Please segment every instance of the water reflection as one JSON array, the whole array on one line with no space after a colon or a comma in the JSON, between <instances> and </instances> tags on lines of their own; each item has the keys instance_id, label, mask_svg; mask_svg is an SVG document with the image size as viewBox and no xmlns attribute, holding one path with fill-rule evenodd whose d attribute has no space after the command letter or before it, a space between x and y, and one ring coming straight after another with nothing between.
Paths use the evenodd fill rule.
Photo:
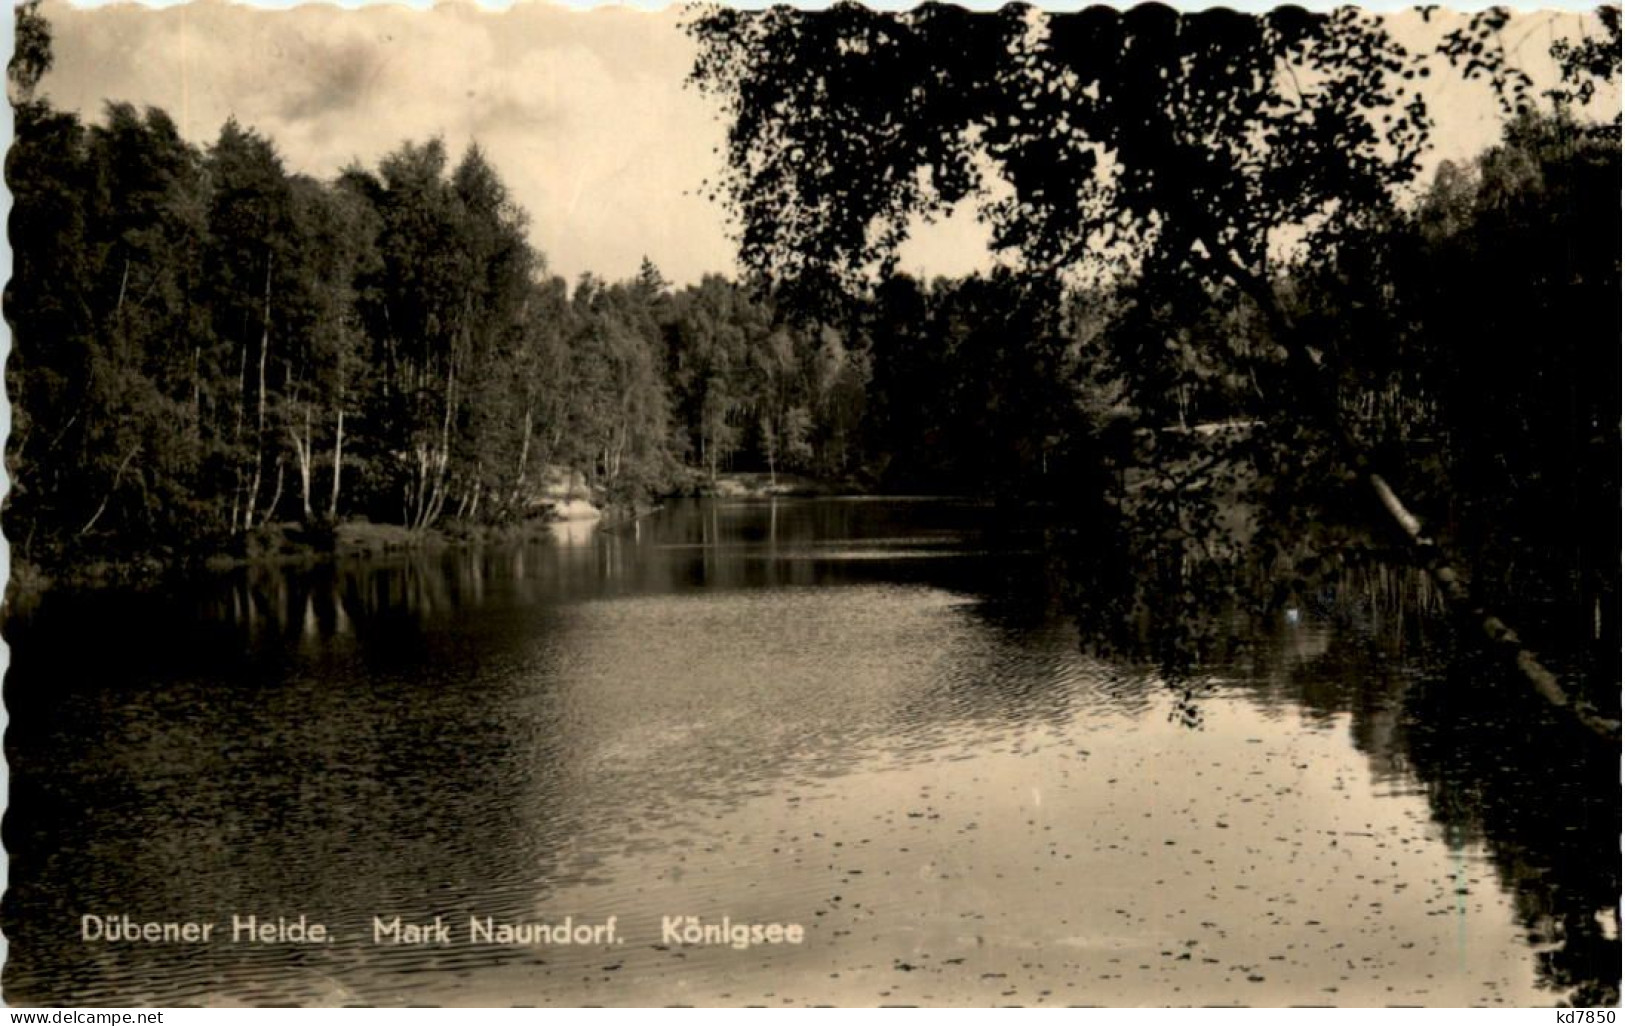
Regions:
<instances>
[{"instance_id":1,"label":"water reflection","mask_svg":"<svg viewBox=\"0 0 1625 1026\"><path fill-rule=\"evenodd\" d=\"M1149 659L1179 685L1175 693L1199 707L1220 691L1244 696L1270 714L1289 716L1308 726L1325 727L1347 720L1350 740L1366 758L1371 781L1392 796L1422 795L1441 838L1455 851L1486 850L1500 887L1512 898L1527 943L1535 948L1541 1000L1587 1006L1618 1004L1621 950L1619 931L1621 813L1617 748L1561 718L1499 664L1457 641L1447 626L1443 601L1425 574L1378 564L1357 569L1322 585L1307 611L1243 611L1218 599L1201 623L1168 624L1151 615L1104 625L1101 603L1080 602L1087 637L1107 627L1110 645ZM1138 583L1132 601L1142 608L1157 606L1160 580L1154 576ZM1201 591L1186 575L1177 586Z\"/></svg>"},{"instance_id":2,"label":"water reflection","mask_svg":"<svg viewBox=\"0 0 1625 1026\"><path fill-rule=\"evenodd\" d=\"M6 998L15 1003L875 1003L1555 1000L1575 987L1603 997L1617 981L1618 931L1596 913L1617 898L1618 796L1590 786L1600 769L1578 753L1554 780L1510 736L1531 720L1443 700L1449 677L1418 663L1368 622L1255 626L1211 672L1204 731L1179 729L1154 669L1082 655L1040 529L969 504L799 501L686 503L612 533L288 569L252 568L168 593L56 595L11 619L8 851ZM638 941L622 949L406 948L370 944L373 915L620 916ZM326 948L106 946L81 942L78 917L93 912L154 920L310 915L340 939ZM659 915L692 910L808 922L816 942L797 952L670 951L657 946ZM1456 895L1458 866L1487 856L1511 899ZM1332 798L1352 800L1361 822L1318 825ZM1445 941L1471 920L1472 973Z\"/></svg>"}]
</instances>

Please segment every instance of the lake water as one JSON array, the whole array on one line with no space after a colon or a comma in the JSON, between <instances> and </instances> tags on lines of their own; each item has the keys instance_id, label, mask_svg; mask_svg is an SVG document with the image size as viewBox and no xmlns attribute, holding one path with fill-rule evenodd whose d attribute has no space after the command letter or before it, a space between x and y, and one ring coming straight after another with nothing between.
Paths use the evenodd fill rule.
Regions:
<instances>
[{"instance_id":1,"label":"lake water","mask_svg":"<svg viewBox=\"0 0 1625 1026\"><path fill-rule=\"evenodd\" d=\"M1619 983L1619 756L1557 733L1462 670L1435 671L1369 623L1319 610L1259 633L1238 665L1213 668L1193 728L1155 672L1084 655L1041 536L969 504L883 499L684 502L614 534L562 527L553 540L288 569L253 568L167 592L55 594L11 616L7 933L6 1000L42 1005L644 1004L1545 1004L1604 996ZM735 948L670 942L666 917L801 925L804 943ZM468 922L604 924L613 915L616 942L557 945L470 943ZM208 944L86 941L85 915L215 925ZM323 924L328 943L232 943L232 916ZM395 919L447 925L451 943L397 944L376 931Z\"/></svg>"}]
</instances>

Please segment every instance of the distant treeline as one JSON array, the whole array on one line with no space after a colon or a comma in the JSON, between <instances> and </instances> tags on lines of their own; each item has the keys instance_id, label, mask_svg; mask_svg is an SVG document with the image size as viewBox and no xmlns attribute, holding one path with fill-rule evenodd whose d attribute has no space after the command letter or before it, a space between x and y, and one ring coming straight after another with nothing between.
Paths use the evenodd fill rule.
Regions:
<instances>
[{"instance_id":1,"label":"distant treeline","mask_svg":"<svg viewBox=\"0 0 1625 1026\"><path fill-rule=\"evenodd\" d=\"M803 474L862 487L1094 499L1117 491L1120 506L1159 479L1188 523L1192 495L1248 482L1278 535L1343 522L1336 461L1280 415L1284 361L1245 306L1212 292L1160 292L1140 280L1081 292L1048 275L1007 272L927 283L892 274L866 296L809 303L807 291L714 277L674 290L650 262L630 281L560 280L528 242L526 219L478 148L453 160L438 141L405 144L370 168L350 167L329 182L287 172L272 142L233 122L206 148L184 141L164 111L111 104L98 124L25 98L8 164L15 263L5 302L14 342L6 378L13 408L6 529L17 559L38 565L216 549L283 521L325 528L352 516L408 526L515 521L566 474L611 503L696 489L726 470ZM1345 421L1496 593L1556 600L1593 640L1615 633L1618 585L1619 137L1554 118L1523 117L1473 168L1444 167L1420 204L1380 225L1338 264L1309 263L1276 282L1338 370ZM1227 486L1214 476L1220 442L1224 466L1247 468Z\"/></svg>"},{"instance_id":2,"label":"distant treeline","mask_svg":"<svg viewBox=\"0 0 1625 1026\"><path fill-rule=\"evenodd\" d=\"M7 378L14 409L8 527L22 559L48 562L88 551L141 552L207 544L283 520L332 522L352 515L419 528L449 519L496 523L521 516L563 471L614 502L693 487L731 468L898 485L975 487L1044 471L1068 433L1065 326L1052 305L1030 302L1013 278L896 286L861 317L846 309L825 321L780 308L770 289L715 278L674 291L648 261L635 279L611 284L586 275L572 286L549 274L498 174L476 147L453 162L439 141L404 145L370 169L350 167L329 183L287 172L272 142L232 121L206 149L184 141L166 112L111 103L97 125L37 102L18 105L17 140L9 159L16 263L5 306L15 337Z\"/></svg>"}]
</instances>

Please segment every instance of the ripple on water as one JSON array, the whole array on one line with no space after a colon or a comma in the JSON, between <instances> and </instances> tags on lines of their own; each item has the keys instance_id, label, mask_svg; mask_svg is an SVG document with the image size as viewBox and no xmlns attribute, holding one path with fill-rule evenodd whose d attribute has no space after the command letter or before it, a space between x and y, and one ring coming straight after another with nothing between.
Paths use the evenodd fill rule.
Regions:
<instances>
[{"instance_id":1,"label":"ripple on water","mask_svg":"<svg viewBox=\"0 0 1625 1026\"><path fill-rule=\"evenodd\" d=\"M392 567L329 582L342 612L330 635L308 635L304 614L260 628L252 660L237 637L126 671L124 687L100 689L72 647L19 648L11 686L33 703L14 708L7 995L13 1002L143 1004L816 1004L1540 1003L1533 954L1482 841L1436 825L1430 791L1396 752L1392 694L1345 679L1326 687L1342 703L1304 701L1301 681L1336 645L1309 635L1204 689L1201 730L1175 723L1172 693L1152 675L1084 657L1068 624L994 603L981 545L872 502L816 514L749 504L649 523L647 540L601 539L482 565L477 587L459 561L431 572ZM84 945L73 934L85 906L152 918L306 914L331 926L338 942L307 952L217 945L187 952ZM509 922L620 919L622 946L396 948L370 944L374 917L444 918L460 933L474 914ZM662 943L663 915L805 923L806 945L741 952ZM422 606L374 605L381 593L427 595Z\"/></svg>"}]
</instances>

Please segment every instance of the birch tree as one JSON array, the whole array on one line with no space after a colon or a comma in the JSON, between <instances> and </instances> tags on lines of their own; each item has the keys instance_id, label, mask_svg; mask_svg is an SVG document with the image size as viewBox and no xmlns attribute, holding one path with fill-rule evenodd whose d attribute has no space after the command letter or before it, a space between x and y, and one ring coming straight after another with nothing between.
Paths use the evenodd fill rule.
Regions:
<instances>
[{"instance_id":1,"label":"birch tree","mask_svg":"<svg viewBox=\"0 0 1625 1026\"><path fill-rule=\"evenodd\" d=\"M1335 260L1343 243L1394 210L1396 190L1413 178L1433 124L1417 79L1433 72L1432 54L1412 54L1388 32L1382 17L1347 8L1325 14L1284 7L1258 16L1218 10L1189 15L1154 6L1050 15L1015 6L985 15L933 4L897 15L839 3L825 12L708 10L690 24L700 48L693 80L721 100L729 120L728 170L719 187L738 219L740 259L755 272L815 289L861 290L874 272L890 268L915 216L941 216L962 201L974 201L998 248L1017 254L1028 270L1060 274L1089 266L1146 283L1164 297L1246 307L1258 318L1278 354L1278 408L1333 452L1365 504L1464 617L1547 700L1597 732L1617 737L1618 725L1573 696L1504 619L1483 607L1464 573L1346 425L1337 396L1337 370L1321 337L1295 319L1279 289L1284 251L1322 262Z\"/></svg>"}]
</instances>

